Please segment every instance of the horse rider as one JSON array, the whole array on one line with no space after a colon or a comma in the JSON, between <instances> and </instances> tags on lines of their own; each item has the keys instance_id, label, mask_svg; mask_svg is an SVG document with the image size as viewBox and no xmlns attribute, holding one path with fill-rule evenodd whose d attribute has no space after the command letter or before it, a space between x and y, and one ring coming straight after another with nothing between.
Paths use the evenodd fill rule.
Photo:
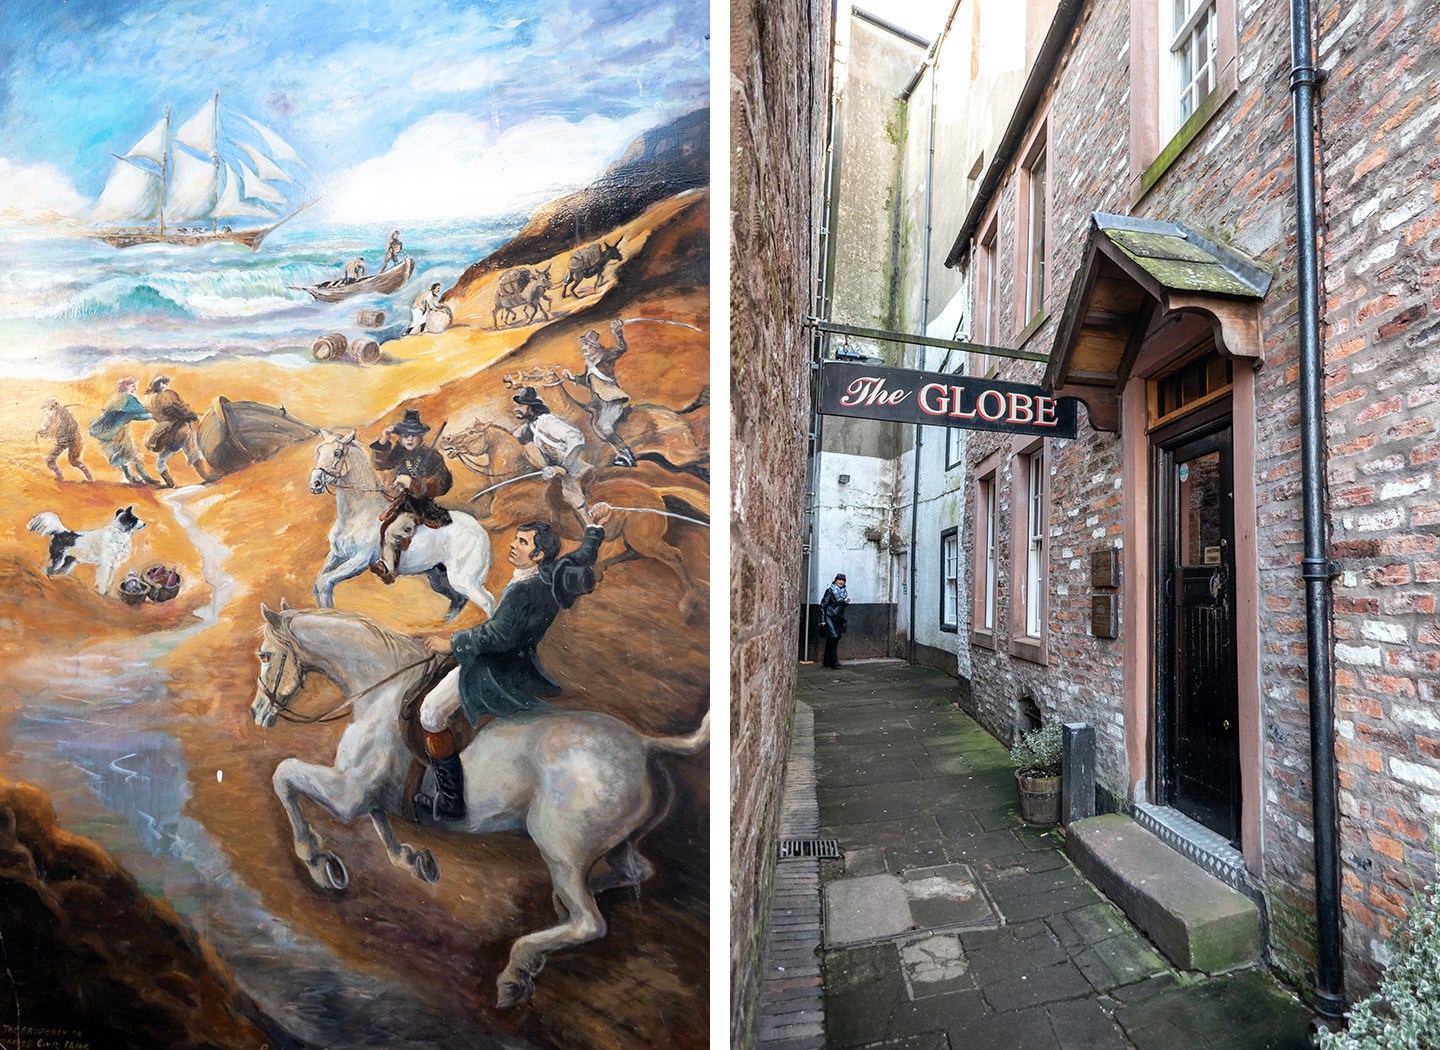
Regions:
<instances>
[{"instance_id":1,"label":"horse rider","mask_svg":"<svg viewBox=\"0 0 1440 1050\"><path fill-rule=\"evenodd\" d=\"M152 419L150 413L135 395L139 383L132 377L125 377L117 382L117 392L105 406L101 415L90 424L89 432L99 443L109 463L121 471L127 483L153 485L158 484L146 471L129 431L129 423Z\"/></svg>"},{"instance_id":2,"label":"horse rider","mask_svg":"<svg viewBox=\"0 0 1440 1050\"><path fill-rule=\"evenodd\" d=\"M433 502L436 497L446 494L454 482L442 454L423 444L423 437L431 428L422 422L418 409L407 409L401 421L386 428L380 439L370 445L373 463L378 471L394 471L391 485L399 492L380 517L380 555L368 568L387 585L394 583L400 555L407 548L417 526L440 528L451 523L450 513Z\"/></svg>"},{"instance_id":3,"label":"horse rider","mask_svg":"<svg viewBox=\"0 0 1440 1050\"><path fill-rule=\"evenodd\" d=\"M345 267L345 271L344 284L354 283L366 277L367 271L367 267L362 257L356 257L349 262Z\"/></svg>"},{"instance_id":4,"label":"horse rider","mask_svg":"<svg viewBox=\"0 0 1440 1050\"><path fill-rule=\"evenodd\" d=\"M625 413L630 397L614 380L614 365L629 350L623 335L624 321L616 319L611 321L610 328L616 340L614 347L605 346L599 333L591 328L581 336L581 354L586 366L583 374L576 378L576 382L590 390L592 398L586 409L592 413L594 429L617 452L613 465L633 467L637 465L632 451L615 433L615 427Z\"/></svg>"},{"instance_id":5,"label":"horse rider","mask_svg":"<svg viewBox=\"0 0 1440 1050\"><path fill-rule=\"evenodd\" d=\"M406 335L420 334L424 329L430 312L440 305L441 299L441 282L434 282L428 290L415 300L412 306L412 315L410 327L406 330Z\"/></svg>"},{"instance_id":6,"label":"horse rider","mask_svg":"<svg viewBox=\"0 0 1440 1050\"><path fill-rule=\"evenodd\" d=\"M169 459L179 451L204 482L214 480L218 476L207 465L197 445L193 426L200 418L170 386L170 378L161 374L155 378L148 388L150 415L158 423L146 437L145 447L156 454L156 464L163 483L168 488L176 487L167 467Z\"/></svg>"},{"instance_id":7,"label":"horse rider","mask_svg":"<svg viewBox=\"0 0 1440 1050\"><path fill-rule=\"evenodd\" d=\"M382 274L392 263L398 265L403 246L398 229L391 232L386 248L385 257L381 269Z\"/></svg>"},{"instance_id":8,"label":"horse rider","mask_svg":"<svg viewBox=\"0 0 1440 1050\"><path fill-rule=\"evenodd\" d=\"M561 692L560 687L546 672L539 659L537 648L561 609L572 607L581 595L590 593L596 584L593 568L612 509L605 503L594 504L580 547L562 557L560 536L547 523L533 522L520 525L507 555L514 572L491 616L482 625L448 636L428 636L423 642L431 655L453 655L460 665L446 675L420 705L420 722L436 785L435 795L416 794L415 801L420 810L428 810L438 822L465 818L464 770L449 723L461 709L472 726L483 716L503 717L538 707Z\"/></svg>"},{"instance_id":9,"label":"horse rider","mask_svg":"<svg viewBox=\"0 0 1440 1050\"><path fill-rule=\"evenodd\" d=\"M551 412L534 387L525 385L512 399L515 404L514 415L522 424L512 433L526 449L527 455L547 480L559 479L563 499L584 526L591 522L586 510L587 499L584 486L594 474L594 467L582 459L584 436L577 426Z\"/></svg>"},{"instance_id":10,"label":"horse rider","mask_svg":"<svg viewBox=\"0 0 1440 1050\"><path fill-rule=\"evenodd\" d=\"M45 459L45 464L61 483L65 480L58 463L61 454L68 454L68 462L79 470L87 482L93 482L94 478L80 457L83 446L83 436L75 418L57 399L49 398L42 403L43 418L42 427L36 434L37 438L52 438L55 444Z\"/></svg>"}]
</instances>

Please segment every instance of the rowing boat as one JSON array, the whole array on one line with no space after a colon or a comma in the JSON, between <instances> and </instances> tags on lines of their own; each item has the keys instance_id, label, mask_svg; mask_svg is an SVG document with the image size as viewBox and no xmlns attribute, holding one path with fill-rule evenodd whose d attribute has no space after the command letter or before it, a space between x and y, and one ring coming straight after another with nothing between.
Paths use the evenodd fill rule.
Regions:
<instances>
[{"instance_id":1,"label":"rowing boat","mask_svg":"<svg viewBox=\"0 0 1440 1050\"><path fill-rule=\"evenodd\" d=\"M221 395L216 398L206 413L195 425L195 437L203 457L217 473L227 474L270 457L283 448L319 433L317 429L289 415L283 405L278 407L252 401L232 401Z\"/></svg>"},{"instance_id":2,"label":"rowing boat","mask_svg":"<svg viewBox=\"0 0 1440 1050\"><path fill-rule=\"evenodd\" d=\"M415 263L413 258L406 258L400 265L365 278L350 282L339 279L312 286L288 286L293 289L305 291L318 301L334 303L361 294L390 294L399 290L413 275Z\"/></svg>"}]
</instances>

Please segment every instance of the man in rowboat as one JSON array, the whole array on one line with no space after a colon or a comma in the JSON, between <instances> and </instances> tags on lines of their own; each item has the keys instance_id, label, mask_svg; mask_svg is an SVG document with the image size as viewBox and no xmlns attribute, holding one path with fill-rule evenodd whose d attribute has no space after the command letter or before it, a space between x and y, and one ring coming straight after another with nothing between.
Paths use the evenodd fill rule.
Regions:
<instances>
[{"instance_id":1,"label":"man in rowboat","mask_svg":"<svg viewBox=\"0 0 1440 1050\"><path fill-rule=\"evenodd\" d=\"M450 513L433 502L435 498L449 492L453 479L442 455L434 449L423 444L423 437L431 428L421 421L419 410L408 409L399 423L387 427L380 439L370 445L373 463L378 471L394 471L391 483L397 494L380 518L380 557L368 567L387 585L394 583L399 558L419 525L438 529L451 523Z\"/></svg>"},{"instance_id":2,"label":"man in rowboat","mask_svg":"<svg viewBox=\"0 0 1440 1050\"><path fill-rule=\"evenodd\" d=\"M391 232L387 245L385 257L380 272L384 272L392 263L398 266L403 247L398 229Z\"/></svg>"},{"instance_id":3,"label":"man in rowboat","mask_svg":"<svg viewBox=\"0 0 1440 1050\"><path fill-rule=\"evenodd\" d=\"M367 268L363 258L356 257L346 265L344 283L354 283L365 278L367 273Z\"/></svg>"}]
</instances>

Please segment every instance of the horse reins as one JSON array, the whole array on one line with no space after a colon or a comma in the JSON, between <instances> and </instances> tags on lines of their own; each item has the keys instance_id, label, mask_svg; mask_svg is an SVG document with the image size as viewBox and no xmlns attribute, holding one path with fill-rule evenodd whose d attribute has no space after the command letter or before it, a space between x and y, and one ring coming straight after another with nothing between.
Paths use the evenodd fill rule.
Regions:
<instances>
[{"instance_id":1,"label":"horse reins","mask_svg":"<svg viewBox=\"0 0 1440 1050\"><path fill-rule=\"evenodd\" d=\"M258 682L266 697L276 709L278 717L291 723L307 725L325 723L341 719L354 702L411 670L435 662L439 657L428 655L424 659L405 665L364 689L343 697L340 703L319 715L311 716L296 714L287 705L303 687L306 673L304 667L300 664L300 676L296 689L286 697L280 697L276 688L266 683L263 673L259 676ZM289 648L282 641L276 677L277 688L282 678L286 661L289 655Z\"/></svg>"}]
</instances>

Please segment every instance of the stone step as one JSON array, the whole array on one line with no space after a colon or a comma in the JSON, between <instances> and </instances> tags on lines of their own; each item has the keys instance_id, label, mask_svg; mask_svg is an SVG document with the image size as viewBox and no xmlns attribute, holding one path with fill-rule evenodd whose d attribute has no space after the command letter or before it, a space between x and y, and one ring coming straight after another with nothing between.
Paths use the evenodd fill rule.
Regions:
<instances>
[{"instance_id":1,"label":"stone step","mask_svg":"<svg viewBox=\"0 0 1440 1050\"><path fill-rule=\"evenodd\" d=\"M1253 902L1162 842L1125 815L1109 814L1072 822L1067 829L1067 850L1081 871L1134 922L1179 969L1215 973L1258 962L1261 948L1260 915Z\"/></svg>"}]
</instances>

